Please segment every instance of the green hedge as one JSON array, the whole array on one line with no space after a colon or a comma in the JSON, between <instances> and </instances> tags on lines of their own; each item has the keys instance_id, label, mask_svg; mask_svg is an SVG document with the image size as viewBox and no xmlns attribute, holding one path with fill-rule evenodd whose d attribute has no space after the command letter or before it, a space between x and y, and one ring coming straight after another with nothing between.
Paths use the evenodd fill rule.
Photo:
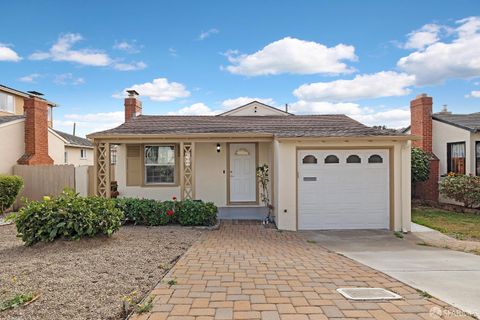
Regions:
<instances>
[{"instance_id":1,"label":"green hedge","mask_svg":"<svg viewBox=\"0 0 480 320\"><path fill-rule=\"evenodd\" d=\"M27 201L25 206L16 214L12 214L12 218L16 225L18 236L28 245L43 241L52 241L58 238L76 240L86 237L91 237L99 234L103 234L109 236L118 230L124 217L122 211L115 207L115 201L98 197L82 197L70 190L65 190L61 195L52 199L46 197L41 201Z\"/></svg>"},{"instance_id":2,"label":"green hedge","mask_svg":"<svg viewBox=\"0 0 480 320\"><path fill-rule=\"evenodd\" d=\"M217 220L217 207L212 203L205 203L202 201L193 201L189 200L181 201L157 201L149 199L127 198L119 198L115 200L117 208L121 209L124 213L126 221L132 222L136 224L153 226L164 225L170 223L179 223L182 225L194 226L195 225L207 226L214 225Z\"/></svg>"},{"instance_id":3,"label":"green hedge","mask_svg":"<svg viewBox=\"0 0 480 320\"><path fill-rule=\"evenodd\" d=\"M4 211L8 209L12 206L16 199L16 198L23 187L23 180L21 177L17 176L4 175L0 175L0 214L4 213Z\"/></svg>"}]
</instances>

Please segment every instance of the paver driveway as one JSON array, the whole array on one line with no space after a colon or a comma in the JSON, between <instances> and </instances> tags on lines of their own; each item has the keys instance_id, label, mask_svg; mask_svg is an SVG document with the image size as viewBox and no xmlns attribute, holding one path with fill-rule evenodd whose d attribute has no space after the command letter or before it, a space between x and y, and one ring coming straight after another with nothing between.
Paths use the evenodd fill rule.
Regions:
<instances>
[{"instance_id":1,"label":"paver driveway","mask_svg":"<svg viewBox=\"0 0 480 320\"><path fill-rule=\"evenodd\" d=\"M151 293L156 296L151 313L134 316L134 320L185 319L290 319L403 319L407 320L424 319L441 319L430 315L432 308L438 313L453 313L449 306L435 299L425 299L413 289L381 273L352 260L331 252L314 243L308 243L302 235L292 232L280 232L274 229L267 229L260 225L223 223L219 229L206 234L201 240L194 244L172 269L164 280ZM357 302L347 300L335 291L340 287L358 287L380 287L388 289L402 295L405 299L393 301ZM178 283L170 288L166 282L175 278ZM455 316L448 319L471 319L467 317Z\"/></svg>"}]
</instances>

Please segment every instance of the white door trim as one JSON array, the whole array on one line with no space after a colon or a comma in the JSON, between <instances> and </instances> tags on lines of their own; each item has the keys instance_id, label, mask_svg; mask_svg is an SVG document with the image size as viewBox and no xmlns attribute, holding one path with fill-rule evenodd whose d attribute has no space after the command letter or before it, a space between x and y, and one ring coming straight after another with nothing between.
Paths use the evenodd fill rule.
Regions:
<instances>
[{"instance_id":1,"label":"white door trim","mask_svg":"<svg viewBox=\"0 0 480 320\"><path fill-rule=\"evenodd\" d=\"M256 143L228 143L228 184L228 196L227 203L230 204L247 204L258 203L257 192L256 171L258 151Z\"/></svg>"}]
</instances>

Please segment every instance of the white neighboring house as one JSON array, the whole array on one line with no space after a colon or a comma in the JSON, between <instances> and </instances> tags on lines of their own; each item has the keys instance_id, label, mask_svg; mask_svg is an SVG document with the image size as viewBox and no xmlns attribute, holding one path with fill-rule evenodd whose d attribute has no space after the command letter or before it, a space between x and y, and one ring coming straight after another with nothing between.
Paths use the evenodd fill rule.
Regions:
<instances>
[{"instance_id":1,"label":"white neighboring house","mask_svg":"<svg viewBox=\"0 0 480 320\"><path fill-rule=\"evenodd\" d=\"M449 111L444 107L443 111L436 113L432 113L430 117L425 117L423 121L430 121L432 127L431 136L427 134L423 134L423 139L431 140L432 150L433 154L439 159L439 175L444 176L451 172L455 173L480 176L480 112L468 114L456 114ZM407 127L402 132L407 133L411 133L411 127Z\"/></svg>"},{"instance_id":2,"label":"white neighboring house","mask_svg":"<svg viewBox=\"0 0 480 320\"><path fill-rule=\"evenodd\" d=\"M56 104L43 98L38 92L24 92L1 85L0 87L0 174L12 174L14 165L19 164L40 165L59 164L71 164L76 166L87 165L93 165L93 144L87 139L78 137L53 129L53 110Z\"/></svg>"}]
</instances>

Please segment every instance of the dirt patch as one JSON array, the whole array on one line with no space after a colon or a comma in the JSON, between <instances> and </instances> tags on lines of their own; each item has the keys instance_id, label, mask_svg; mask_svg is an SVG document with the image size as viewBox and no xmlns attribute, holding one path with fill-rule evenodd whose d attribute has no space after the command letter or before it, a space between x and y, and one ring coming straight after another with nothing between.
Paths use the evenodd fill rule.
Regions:
<instances>
[{"instance_id":1,"label":"dirt patch","mask_svg":"<svg viewBox=\"0 0 480 320\"><path fill-rule=\"evenodd\" d=\"M27 306L8 311L0 312L0 319L16 319L20 320L41 319L122 319L122 297L136 290L139 298L144 297L169 269L178 256L182 255L204 231L177 226L154 227L126 226L110 238L103 237L73 241L60 241L38 244L27 248L16 236L16 231L13 225L0 226L0 301L9 298L15 294L36 292L40 294L39 299Z\"/></svg>"}]
</instances>

